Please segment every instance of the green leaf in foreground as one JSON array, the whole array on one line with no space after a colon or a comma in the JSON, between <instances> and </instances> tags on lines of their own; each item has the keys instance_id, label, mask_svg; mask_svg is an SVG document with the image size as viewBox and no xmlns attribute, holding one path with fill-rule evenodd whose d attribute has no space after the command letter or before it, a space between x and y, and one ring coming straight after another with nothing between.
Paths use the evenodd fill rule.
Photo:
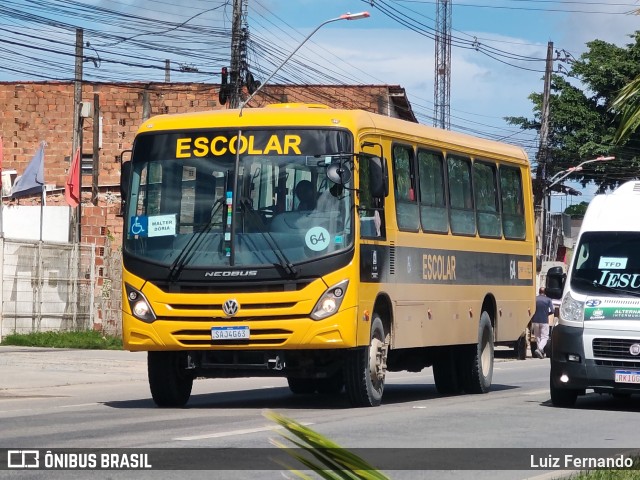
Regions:
<instances>
[{"instance_id":1,"label":"green leaf in foreground","mask_svg":"<svg viewBox=\"0 0 640 480\"><path fill-rule=\"evenodd\" d=\"M292 435L282 434L284 438L293 444L296 448L289 448L279 441L272 440L273 444L285 450L308 469L314 471L322 478L329 480L389 480L389 478L363 459L344 448L322 435L296 421L274 412L264 412L265 417L275 422L288 431ZM286 465L282 465L300 477L306 479L311 478L301 472L293 469Z\"/></svg>"}]
</instances>

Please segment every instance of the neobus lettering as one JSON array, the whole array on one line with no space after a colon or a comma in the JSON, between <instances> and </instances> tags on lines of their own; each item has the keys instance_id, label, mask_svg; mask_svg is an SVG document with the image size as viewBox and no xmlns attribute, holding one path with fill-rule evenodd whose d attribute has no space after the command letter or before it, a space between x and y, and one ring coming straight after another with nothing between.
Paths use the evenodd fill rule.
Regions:
<instances>
[{"instance_id":1,"label":"neobus lettering","mask_svg":"<svg viewBox=\"0 0 640 480\"><path fill-rule=\"evenodd\" d=\"M218 156L224 155L228 153L234 154L238 153L242 154L246 153L254 155L261 154L301 154L300 144L302 138L298 135L288 135L280 136L275 134L270 136L264 144L260 145L256 145L256 140L254 135L237 137L237 135L230 138L222 136L217 136L210 139L206 137L186 138L179 138L176 142L176 158L204 157L209 155Z\"/></svg>"},{"instance_id":2,"label":"neobus lettering","mask_svg":"<svg viewBox=\"0 0 640 480\"><path fill-rule=\"evenodd\" d=\"M609 287L624 287L622 288L630 287L634 289L640 288L640 274L634 273L635 274L625 273L622 274L618 273L612 273L608 270L603 270L599 283L602 285Z\"/></svg>"},{"instance_id":3,"label":"neobus lettering","mask_svg":"<svg viewBox=\"0 0 640 480\"><path fill-rule=\"evenodd\" d=\"M428 280L456 280L456 258L452 255L433 255L429 254L427 255L423 255L423 279Z\"/></svg>"}]
</instances>

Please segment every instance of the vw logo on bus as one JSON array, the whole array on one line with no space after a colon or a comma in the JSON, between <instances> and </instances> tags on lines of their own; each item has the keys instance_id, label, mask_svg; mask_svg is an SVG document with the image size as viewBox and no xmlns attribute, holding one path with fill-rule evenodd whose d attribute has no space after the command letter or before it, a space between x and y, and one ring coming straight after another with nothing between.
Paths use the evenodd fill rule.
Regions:
<instances>
[{"instance_id":1,"label":"vw logo on bus","mask_svg":"<svg viewBox=\"0 0 640 480\"><path fill-rule=\"evenodd\" d=\"M630 346L629 351L631 355L636 356L640 355L640 344L636 343L635 343Z\"/></svg>"},{"instance_id":2,"label":"vw logo on bus","mask_svg":"<svg viewBox=\"0 0 640 480\"><path fill-rule=\"evenodd\" d=\"M234 316L238 313L240 306L238 302L234 299L230 299L226 301L222 304L222 309L225 314L230 317Z\"/></svg>"}]
</instances>

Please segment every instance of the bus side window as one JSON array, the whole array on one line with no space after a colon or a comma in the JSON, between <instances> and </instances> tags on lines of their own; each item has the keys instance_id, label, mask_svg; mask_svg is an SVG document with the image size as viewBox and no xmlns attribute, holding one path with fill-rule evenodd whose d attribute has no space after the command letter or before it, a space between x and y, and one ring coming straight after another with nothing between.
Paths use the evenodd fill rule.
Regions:
<instances>
[{"instance_id":1,"label":"bus side window","mask_svg":"<svg viewBox=\"0 0 640 480\"><path fill-rule=\"evenodd\" d=\"M473 181L475 199L477 212L478 232L481 237L502 237L502 229L499 211L497 184L497 173L495 165L478 161L475 161L473 165Z\"/></svg>"},{"instance_id":2,"label":"bus side window","mask_svg":"<svg viewBox=\"0 0 640 480\"><path fill-rule=\"evenodd\" d=\"M450 156L447 160L448 165L449 183L450 219L452 233L463 235L474 235L476 232L476 224L472 193L471 172L470 159L458 156Z\"/></svg>"},{"instance_id":3,"label":"bus side window","mask_svg":"<svg viewBox=\"0 0 640 480\"><path fill-rule=\"evenodd\" d=\"M396 208L396 214L398 227L403 230L418 231L419 227L418 204L417 204L415 180L414 155L413 148L408 146L396 145L393 148L393 166L394 188Z\"/></svg>"},{"instance_id":4,"label":"bus side window","mask_svg":"<svg viewBox=\"0 0 640 480\"><path fill-rule=\"evenodd\" d=\"M419 195L420 213L420 218L423 230L432 232L447 233L449 229L445 192L444 161L443 156L439 153L422 150L418 150L418 157Z\"/></svg>"},{"instance_id":5,"label":"bus side window","mask_svg":"<svg viewBox=\"0 0 640 480\"><path fill-rule=\"evenodd\" d=\"M502 210L503 231L505 238L522 240L526 237L522 182L520 172L517 168L501 166L499 171L500 177L500 187Z\"/></svg>"}]
</instances>

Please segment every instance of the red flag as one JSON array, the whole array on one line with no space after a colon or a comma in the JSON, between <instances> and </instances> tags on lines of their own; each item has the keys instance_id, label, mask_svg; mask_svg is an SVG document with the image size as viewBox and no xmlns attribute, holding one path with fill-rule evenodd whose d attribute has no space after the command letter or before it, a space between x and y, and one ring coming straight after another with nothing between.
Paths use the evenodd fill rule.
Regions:
<instances>
[{"instance_id":1,"label":"red flag","mask_svg":"<svg viewBox=\"0 0 640 480\"><path fill-rule=\"evenodd\" d=\"M80 168L80 148L78 148L75 154L71 164L65 186L65 199L69 206L76 207L80 204L80 184L79 180Z\"/></svg>"}]
</instances>

